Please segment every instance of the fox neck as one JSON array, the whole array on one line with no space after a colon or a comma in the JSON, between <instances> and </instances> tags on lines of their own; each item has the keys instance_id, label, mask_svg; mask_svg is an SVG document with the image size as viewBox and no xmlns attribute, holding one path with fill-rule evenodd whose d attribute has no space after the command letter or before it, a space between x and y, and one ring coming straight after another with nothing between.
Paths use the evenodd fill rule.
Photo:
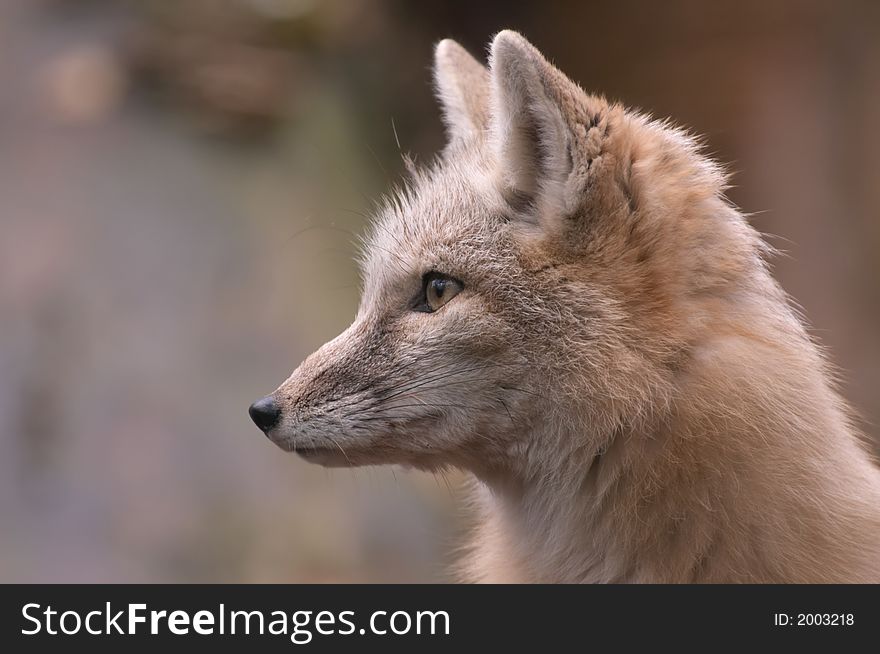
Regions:
<instances>
[{"instance_id":1,"label":"fox neck","mask_svg":"<svg viewBox=\"0 0 880 654\"><path fill-rule=\"evenodd\" d=\"M500 470L480 471L476 474L491 491L491 511L510 541L508 557L520 561L518 576L533 580L557 582L623 582L639 580L641 558L631 539L640 531L644 535L646 526L636 507L629 505L635 496L665 493L660 487L648 488L661 482L652 464L660 465L665 443L633 430L615 430L598 441L560 420L546 423L532 433L527 442L565 454L548 458L543 452L523 451L517 459L526 465L513 464ZM675 526L674 510L665 523L652 525L652 530L662 533Z\"/></svg>"},{"instance_id":2,"label":"fox neck","mask_svg":"<svg viewBox=\"0 0 880 654\"><path fill-rule=\"evenodd\" d=\"M748 409L731 405L729 398L705 398L709 412L655 414L654 421L613 431L597 443L562 417L545 421L528 439L530 445L516 457L520 465L480 476L492 492L490 512L507 541L508 558L519 562L519 576L536 581L589 582L690 582L845 581L878 579L880 551L875 535L880 527L880 478L849 430L834 395L819 376L813 395L789 396L789 404L756 414L759 398L768 399L762 384L740 391Z\"/></svg>"}]
</instances>

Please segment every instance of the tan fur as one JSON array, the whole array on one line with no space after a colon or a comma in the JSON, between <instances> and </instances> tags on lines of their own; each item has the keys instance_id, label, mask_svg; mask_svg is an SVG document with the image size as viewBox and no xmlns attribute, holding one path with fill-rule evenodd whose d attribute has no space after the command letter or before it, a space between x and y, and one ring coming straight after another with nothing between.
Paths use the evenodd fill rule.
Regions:
<instances>
[{"instance_id":1,"label":"tan fur","mask_svg":"<svg viewBox=\"0 0 880 654\"><path fill-rule=\"evenodd\" d=\"M880 582L880 474L863 449L830 380L826 364L764 262L769 249L724 196L725 176L687 134L584 92L550 64L522 36L505 30L492 43L488 71L452 41L441 42L436 51L435 78L451 140L441 159L388 204L378 217L365 251L363 301L352 327L307 359L273 395L284 413L269 437L314 462L330 465L405 464L427 469L455 466L473 472L481 521L464 567L467 579L491 581L599 582ZM425 272L444 272L464 283L462 292L433 314L411 310Z\"/></svg>"}]
</instances>

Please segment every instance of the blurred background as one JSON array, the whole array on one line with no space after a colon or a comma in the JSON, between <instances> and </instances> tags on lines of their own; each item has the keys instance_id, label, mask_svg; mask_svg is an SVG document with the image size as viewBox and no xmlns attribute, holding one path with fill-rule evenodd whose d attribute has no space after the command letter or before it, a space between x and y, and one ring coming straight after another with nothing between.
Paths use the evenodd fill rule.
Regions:
<instances>
[{"instance_id":1,"label":"blurred background","mask_svg":"<svg viewBox=\"0 0 880 654\"><path fill-rule=\"evenodd\" d=\"M444 142L429 75L433 42L450 35L480 56L493 33L505 27L517 28L581 85L705 134L710 151L737 171L730 196L785 255L775 259L776 276L799 302L841 373L842 386L874 444L880 435L880 5L873 1L672 0L667 2L415 2L367 0L3 0L0 4L0 581L441 581L463 526L460 480L383 469L327 472L281 452L259 433L246 415L249 402L274 389L308 353L350 324L358 299L354 241L379 194L400 179L402 151L427 162Z\"/></svg>"}]
</instances>

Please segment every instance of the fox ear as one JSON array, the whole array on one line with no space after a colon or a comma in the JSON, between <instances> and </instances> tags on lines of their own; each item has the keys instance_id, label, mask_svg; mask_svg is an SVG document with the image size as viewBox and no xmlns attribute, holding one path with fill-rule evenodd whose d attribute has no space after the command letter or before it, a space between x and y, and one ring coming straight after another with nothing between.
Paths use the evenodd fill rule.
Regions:
<instances>
[{"instance_id":1,"label":"fox ear","mask_svg":"<svg viewBox=\"0 0 880 654\"><path fill-rule=\"evenodd\" d=\"M537 222L539 217L552 213L558 215L573 211L577 194L570 186L578 180L572 179L574 138L563 103L580 93L580 89L547 61L527 40L516 32L504 30L495 37L490 48L490 144L497 163L497 184L508 202L528 219Z\"/></svg>"},{"instance_id":2,"label":"fox ear","mask_svg":"<svg viewBox=\"0 0 880 654\"><path fill-rule=\"evenodd\" d=\"M478 138L483 134L488 124L488 110L489 82L487 69L454 40L445 38L436 45L434 59L434 78L436 93L442 108L450 143Z\"/></svg>"}]
</instances>

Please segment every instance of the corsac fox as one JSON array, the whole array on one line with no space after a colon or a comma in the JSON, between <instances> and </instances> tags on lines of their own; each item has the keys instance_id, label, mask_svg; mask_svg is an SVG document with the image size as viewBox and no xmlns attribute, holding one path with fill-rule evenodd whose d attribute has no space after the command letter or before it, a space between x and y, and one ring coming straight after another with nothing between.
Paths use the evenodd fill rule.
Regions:
<instances>
[{"instance_id":1,"label":"corsac fox","mask_svg":"<svg viewBox=\"0 0 880 654\"><path fill-rule=\"evenodd\" d=\"M249 409L257 425L280 447L324 466L402 464L428 470L455 467L472 473L480 519L461 567L465 579L492 582L880 582L880 473L860 441L820 351L768 269L769 247L724 196L726 176L687 133L582 91L515 31L501 31L491 43L487 68L450 39L436 46L434 73L449 139L442 156L384 204L375 221L364 252L362 301L352 326L306 359L276 391Z\"/></svg>"}]
</instances>

